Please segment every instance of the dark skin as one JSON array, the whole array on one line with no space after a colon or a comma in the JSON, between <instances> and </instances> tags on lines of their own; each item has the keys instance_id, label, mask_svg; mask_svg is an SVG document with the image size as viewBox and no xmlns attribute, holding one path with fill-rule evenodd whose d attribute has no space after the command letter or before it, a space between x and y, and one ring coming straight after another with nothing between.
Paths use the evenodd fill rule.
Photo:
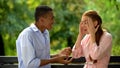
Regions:
<instances>
[{"instance_id":1,"label":"dark skin","mask_svg":"<svg viewBox=\"0 0 120 68\"><path fill-rule=\"evenodd\" d=\"M69 56L70 55L72 51L70 47L66 47L68 48L63 49L60 53L52 56L52 58L48 59L41 59L40 62L41 60L40 66L43 66L50 63L58 63L67 64L71 62L72 60L72 58L68 60ZM39 17L39 19L36 23L35 21L35 24L40 31L42 32L46 31L44 30L46 29L50 30L51 29L54 22L54 18L53 13L54 12L50 11L48 13L43 16Z\"/></svg>"},{"instance_id":2,"label":"dark skin","mask_svg":"<svg viewBox=\"0 0 120 68\"><path fill-rule=\"evenodd\" d=\"M40 67L41 66L51 63L58 63L67 64L71 62L73 58L72 58L68 60L70 53L71 55L71 51L70 47L66 47L68 48L63 49L60 53L52 56L52 58L48 59L49 60L43 59L41 61Z\"/></svg>"}]
</instances>

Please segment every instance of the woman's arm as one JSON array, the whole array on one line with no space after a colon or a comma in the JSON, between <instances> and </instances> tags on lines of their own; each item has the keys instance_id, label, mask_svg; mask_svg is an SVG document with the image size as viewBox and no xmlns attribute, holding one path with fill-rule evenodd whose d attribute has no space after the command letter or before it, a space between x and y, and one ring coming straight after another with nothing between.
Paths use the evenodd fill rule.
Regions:
<instances>
[{"instance_id":1,"label":"woman's arm","mask_svg":"<svg viewBox=\"0 0 120 68\"><path fill-rule=\"evenodd\" d=\"M110 34L106 32L102 37L100 41L99 47L96 43L92 43L91 46L90 57L95 60L98 59L102 58L102 56L103 58L106 53L110 53L111 52L112 44L112 38L111 34Z\"/></svg>"},{"instance_id":2,"label":"woman's arm","mask_svg":"<svg viewBox=\"0 0 120 68\"><path fill-rule=\"evenodd\" d=\"M80 58L81 57L83 53L82 52L82 48L81 44L82 36L80 35L78 35L76 42L72 50L72 54L73 58Z\"/></svg>"},{"instance_id":3,"label":"woman's arm","mask_svg":"<svg viewBox=\"0 0 120 68\"><path fill-rule=\"evenodd\" d=\"M72 54L73 58L78 58L82 56L83 54L82 49L81 42L85 34L84 26L84 22L80 22L79 27L79 33L76 41L74 46L72 50Z\"/></svg>"}]
</instances>

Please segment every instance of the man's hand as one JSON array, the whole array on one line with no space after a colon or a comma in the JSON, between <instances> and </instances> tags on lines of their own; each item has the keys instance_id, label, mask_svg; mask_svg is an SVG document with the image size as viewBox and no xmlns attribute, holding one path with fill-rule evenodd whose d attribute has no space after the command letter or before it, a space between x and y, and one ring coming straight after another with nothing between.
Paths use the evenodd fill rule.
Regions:
<instances>
[{"instance_id":1,"label":"man's hand","mask_svg":"<svg viewBox=\"0 0 120 68\"><path fill-rule=\"evenodd\" d=\"M64 55L58 55L54 57L49 59L42 59L40 65L41 66L43 66L50 63L58 63L67 64L71 62L73 58L69 58L68 56Z\"/></svg>"},{"instance_id":2,"label":"man's hand","mask_svg":"<svg viewBox=\"0 0 120 68\"><path fill-rule=\"evenodd\" d=\"M68 47L62 50L61 51L59 54L60 55L69 56L71 54L72 50L70 47Z\"/></svg>"},{"instance_id":3,"label":"man's hand","mask_svg":"<svg viewBox=\"0 0 120 68\"><path fill-rule=\"evenodd\" d=\"M58 63L67 64L71 62L73 58L69 58L69 54L70 56L72 51L70 47L67 47L62 50L61 51L59 54L51 56L54 58L50 59L50 62L54 63Z\"/></svg>"},{"instance_id":4,"label":"man's hand","mask_svg":"<svg viewBox=\"0 0 120 68\"><path fill-rule=\"evenodd\" d=\"M56 56L56 60L58 63L67 64L71 62L73 58L68 59L70 58L69 57L64 55L61 55L57 57Z\"/></svg>"}]
</instances>

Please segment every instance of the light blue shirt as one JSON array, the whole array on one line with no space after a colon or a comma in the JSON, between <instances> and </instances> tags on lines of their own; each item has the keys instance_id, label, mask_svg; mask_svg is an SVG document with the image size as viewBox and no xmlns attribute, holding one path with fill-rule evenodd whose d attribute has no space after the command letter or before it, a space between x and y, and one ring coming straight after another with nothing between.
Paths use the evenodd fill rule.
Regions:
<instances>
[{"instance_id":1,"label":"light blue shirt","mask_svg":"<svg viewBox=\"0 0 120 68\"><path fill-rule=\"evenodd\" d=\"M49 59L50 57L50 43L49 34L48 30L45 30L43 34L34 24L31 24L31 26L23 30L20 34L17 40L16 41L17 52L18 56L19 68L47 68L51 68L50 64L40 67L39 67L41 62L40 60L43 59Z\"/></svg>"}]
</instances>

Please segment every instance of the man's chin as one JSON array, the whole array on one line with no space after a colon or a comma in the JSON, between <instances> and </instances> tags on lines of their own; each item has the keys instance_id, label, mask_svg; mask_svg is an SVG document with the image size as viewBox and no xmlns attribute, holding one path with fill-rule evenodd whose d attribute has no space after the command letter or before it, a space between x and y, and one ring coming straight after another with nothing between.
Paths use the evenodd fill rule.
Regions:
<instances>
[{"instance_id":1,"label":"man's chin","mask_svg":"<svg viewBox=\"0 0 120 68\"><path fill-rule=\"evenodd\" d=\"M53 27L50 27L46 29L50 30L53 29L51 28Z\"/></svg>"}]
</instances>

